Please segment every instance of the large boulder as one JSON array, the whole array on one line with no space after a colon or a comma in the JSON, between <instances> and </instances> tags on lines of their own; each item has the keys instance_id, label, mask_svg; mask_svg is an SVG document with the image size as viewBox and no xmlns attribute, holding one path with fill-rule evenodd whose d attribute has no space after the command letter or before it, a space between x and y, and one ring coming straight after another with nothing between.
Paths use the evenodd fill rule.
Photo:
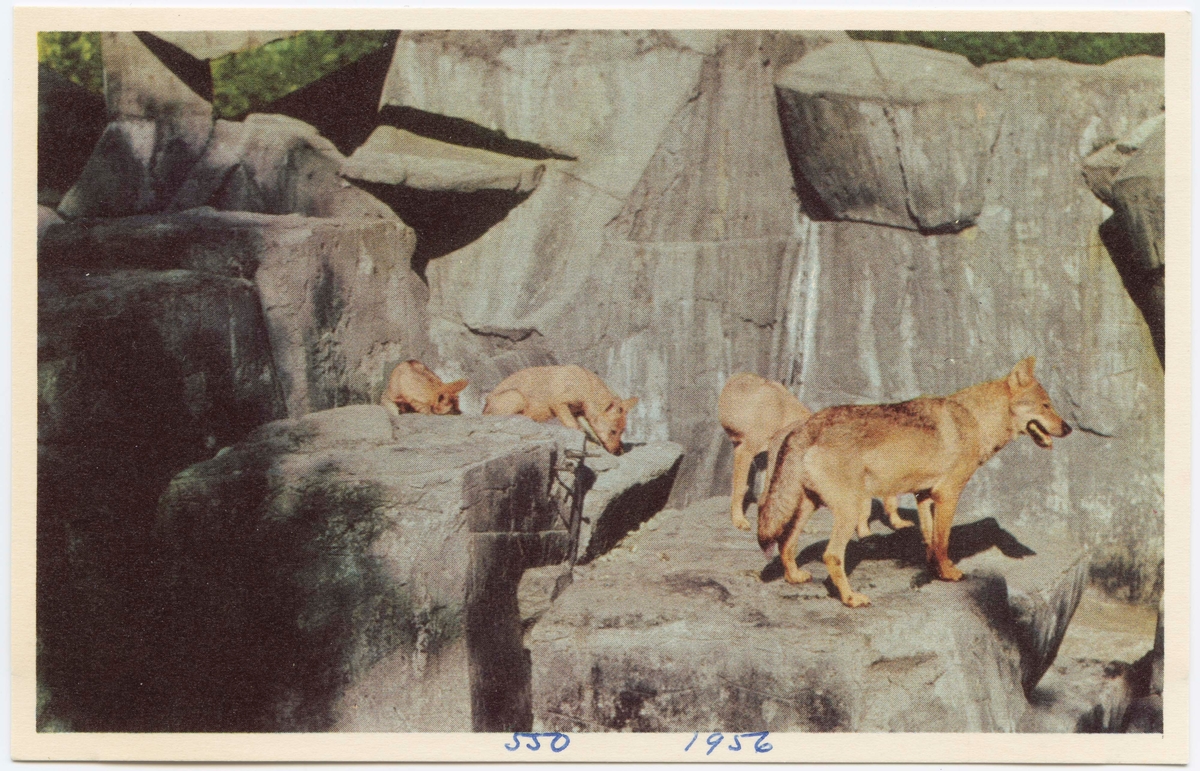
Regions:
<instances>
[{"instance_id":1,"label":"large boulder","mask_svg":"<svg viewBox=\"0 0 1200 771\"><path fill-rule=\"evenodd\" d=\"M778 73L775 84L780 106L780 118L799 192L814 216L873 223L929 232L958 232L973 224L982 210L987 170L1003 117L993 85L963 56L912 46L878 42L850 41L818 49Z\"/></svg>"},{"instance_id":2,"label":"large boulder","mask_svg":"<svg viewBox=\"0 0 1200 771\"><path fill-rule=\"evenodd\" d=\"M39 263L48 269L82 273L100 268L189 269L254 280L280 386L290 416L352 403L377 402L392 365L413 357L433 364L425 314L427 288L408 266L414 246L413 232L394 218L333 219L224 212L204 208L163 215L87 221L50 227L40 243Z\"/></svg>"},{"instance_id":3,"label":"large boulder","mask_svg":"<svg viewBox=\"0 0 1200 771\"><path fill-rule=\"evenodd\" d=\"M580 456L567 451L583 439L579 432L518 417L390 416L382 406L353 406L265 425L242 443L176 476L161 500L158 535L171 564L164 590L168 606L178 609L163 631L173 660L159 676L163 713L155 730L319 730L384 731L529 730L529 654L524 650L516 590L525 569L562 562L570 556L572 498ZM664 448L648 448L622 456L613 466L639 467ZM641 480L670 479L670 469L655 468ZM597 485L611 470L601 468L586 477ZM637 488L626 471L624 488Z\"/></svg>"},{"instance_id":4,"label":"large boulder","mask_svg":"<svg viewBox=\"0 0 1200 771\"><path fill-rule=\"evenodd\" d=\"M136 664L154 649L156 605L147 598L161 567L160 552L149 545L157 498L175 473L284 413L258 298L250 281L193 271L94 270L78 275L43 272L39 279L38 364L37 630L40 643L39 682L49 695L55 720L76 730L129 727L143 716L136 705L147 684Z\"/></svg>"},{"instance_id":5,"label":"large boulder","mask_svg":"<svg viewBox=\"0 0 1200 771\"><path fill-rule=\"evenodd\" d=\"M110 32L101 34L105 73L105 97L110 121L74 186L64 196L57 210L68 218L95 216L113 217L156 211L165 207L192 165L202 154L212 129L212 78L208 65L166 41L146 32Z\"/></svg>"},{"instance_id":6,"label":"large boulder","mask_svg":"<svg viewBox=\"0 0 1200 771\"><path fill-rule=\"evenodd\" d=\"M223 210L281 214L301 214L310 217L383 219L397 221L396 215L384 204L340 177L339 171L345 159L332 143L307 123L282 115L250 114L241 122L217 121L202 155L191 169L166 208L172 212L208 205Z\"/></svg>"},{"instance_id":7,"label":"large boulder","mask_svg":"<svg viewBox=\"0 0 1200 771\"><path fill-rule=\"evenodd\" d=\"M1102 148L1083 161L1084 176L1095 195L1113 209L1113 215L1100 226L1100 234L1130 295L1141 311L1151 332L1161 362L1165 351L1164 284L1165 258L1165 114L1159 114L1142 123L1125 137Z\"/></svg>"},{"instance_id":8,"label":"large boulder","mask_svg":"<svg viewBox=\"0 0 1200 771\"><path fill-rule=\"evenodd\" d=\"M686 509L662 511L608 554L576 570L574 582L540 618L529 634L533 666L533 707L536 730L729 731L1016 731L1027 706L1023 693L1049 665L1078 599L1085 570L1080 549L1066 549L1036 533L1021 540L989 519L956 526L951 538L952 554L968 577L959 584L931 581L922 566L925 552L916 527L885 534L885 528L851 546L847 560L855 586L872 597L872 606L853 610L842 605L818 566L815 584L786 585L777 560L767 564L752 537L728 526L726 498L715 498ZM805 536L800 559L818 562L828 533ZM1063 617L1061 623L1040 612L1047 605Z\"/></svg>"}]
</instances>

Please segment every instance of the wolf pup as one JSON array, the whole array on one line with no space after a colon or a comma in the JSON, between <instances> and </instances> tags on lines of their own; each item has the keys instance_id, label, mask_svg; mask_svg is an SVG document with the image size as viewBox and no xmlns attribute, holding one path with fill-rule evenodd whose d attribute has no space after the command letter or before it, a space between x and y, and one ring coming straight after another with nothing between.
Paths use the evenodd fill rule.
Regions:
<instances>
[{"instance_id":1,"label":"wolf pup","mask_svg":"<svg viewBox=\"0 0 1200 771\"><path fill-rule=\"evenodd\" d=\"M1052 407L1048 394L1034 376L1034 357L1020 361L1006 377L972 386L946 397L924 397L896 404L834 406L820 411L780 440L776 462L760 509L758 539L764 549L779 542L786 581L796 583L808 582L813 576L796 564L799 536L808 517L822 504L833 511L834 526L823 560L844 604L853 607L869 605L869 598L851 589L843 566L846 546L871 498L913 493L917 496L919 520L930 565L942 580L957 581L964 575L948 557L949 536L959 496L975 471L1020 433L1027 433L1041 448L1052 448L1052 437L1066 437L1072 430Z\"/></svg>"},{"instance_id":2,"label":"wolf pup","mask_svg":"<svg viewBox=\"0 0 1200 771\"><path fill-rule=\"evenodd\" d=\"M770 449L768 471L772 468L778 447L789 433L813 415L796 397L781 384L750 373L732 375L722 390L718 404L719 421L734 445L734 462L731 504L731 521L737 528L748 531L752 528L744 513L744 503L749 484L749 472L755 456ZM897 498L892 497L883 502L890 524L896 530L913 524L899 517ZM858 535L863 538L870 534L868 520L864 518L858 523ZM777 436L778 442L770 441Z\"/></svg>"},{"instance_id":3,"label":"wolf pup","mask_svg":"<svg viewBox=\"0 0 1200 771\"><path fill-rule=\"evenodd\" d=\"M618 456L622 450L621 440L629 410L639 401L637 397L623 400L614 394L596 374L576 365L534 367L521 370L504 379L488 396L483 415L525 415L540 423L556 417L566 427L585 431L609 452ZM582 418L587 426L581 428L578 418Z\"/></svg>"},{"instance_id":4,"label":"wolf pup","mask_svg":"<svg viewBox=\"0 0 1200 771\"><path fill-rule=\"evenodd\" d=\"M411 359L396 366L392 372L380 402L394 414L409 413L448 415L460 415L458 395L469 383L465 379L446 384L420 361Z\"/></svg>"}]
</instances>

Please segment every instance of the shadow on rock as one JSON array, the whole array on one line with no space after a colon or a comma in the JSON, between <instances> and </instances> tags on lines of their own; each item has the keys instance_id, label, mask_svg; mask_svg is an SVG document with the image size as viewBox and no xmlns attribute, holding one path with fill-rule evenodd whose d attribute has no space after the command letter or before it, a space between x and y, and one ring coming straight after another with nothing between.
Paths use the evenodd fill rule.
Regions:
<instances>
[{"instance_id":1,"label":"shadow on rock","mask_svg":"<svg viewBox=\"0 0 1200 771\"><path fill-rule=\"evenodd\" d=\"M846 572L849 576L862 560L891 560L908 565L925 567L926 563L926 549L918 527L914 525L885 535L874 535L849 543L846 550ZM1036 553L999 525L997 519L989 517L978 521L953 527L951 531L949 556L955 563L996 546L1007 558L1020 559ZM796 560L801 567L811 562L820 562L828 543L827 539L809 545L800 551ZM782 561L777 556L760 572L760 579L765 583L783 578ZM924 585L933 580L927 570L913 579L914 586ZM917 511L912 509L900 509L903 518L913 523L917 522ZM882 504L877 500L872 502L872 519L883 517ZM837 596L837 592L830 581L825 581L831 596Z\"/></svg>"}]
</instances>

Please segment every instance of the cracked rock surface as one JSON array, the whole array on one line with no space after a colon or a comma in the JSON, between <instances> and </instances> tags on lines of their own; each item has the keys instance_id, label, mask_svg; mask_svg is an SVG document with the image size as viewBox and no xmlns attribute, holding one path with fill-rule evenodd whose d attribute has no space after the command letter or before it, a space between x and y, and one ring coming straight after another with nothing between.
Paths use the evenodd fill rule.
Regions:
<instances>
[{"instance_id":1,"label":"cracked rock surface","mask_svg":"<svg viewBox=\"0 0 1200 771\"><path fill-rule=\"evenodd\" d=\"M1021 682L1038 679L1049 660L1036 639L1056 651L1067 624L1049 623L1030 607L1050 608L1068 621L1079 596L1082 553L1033 534L1021 540L990 519L956 525L950 550L968 577L959 583L931 581L922 564L925 553L915 528L893 533L878 522L872 535L850 546L851 582L873 600L869 608L849 609L835 599L819 561L829 522L820 514L801 551L815 582L794 586L785 583L777 560L767 564L752 537L729 526L726 499L714 498L681 510L663 510L604 557L576 570L575 581L529 631L533 665L533 713L537 730L588 731L839 731L1017 731L1027 707ZM1036 584L1043 597L1029 596Z\"/></svg>"}]
</instances>

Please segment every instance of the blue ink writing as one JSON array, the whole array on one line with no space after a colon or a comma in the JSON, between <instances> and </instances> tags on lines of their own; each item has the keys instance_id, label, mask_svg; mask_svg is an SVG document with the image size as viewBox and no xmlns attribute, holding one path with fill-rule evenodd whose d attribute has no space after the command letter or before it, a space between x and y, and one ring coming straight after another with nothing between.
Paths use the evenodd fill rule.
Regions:
<instances>
[{"instance_id":1,"label":"blue ink writing","mask_svg":"<svg viewBox=\"0 0 1200 771\"><path fill-rule=\"evenodd\" d=\"M570 740L566 734L559 732L532 733L528 732L514 732L511 744L504 744L504 748L510 751L515 751L521 747L521 740L525 739L530 742L523 747L532 751L538 751L542 745L539 738L550 738L549 747L552 752L557 753L561 752L569 746Z\"/></svg>"},{"instance_id":2,"label":"blue ink writing","mask_svg":"<svg viewBox=\"0 0 1200 771\"><path fill-rule=\"evenodd\" d=\"M732 734L731 741L727 746L727 750L736 752L744 749L741 739L754 738L753 750L757 753L765 753L772 750L773 746L766 741L769 731ZM725 735L720 732L713 732L705 739L708 749L704 755L709 755L725 741ZM689 751L699 736L699 732L695 732L693 736L684 749L685 752Z\"/></svg>"}]
</instances>

